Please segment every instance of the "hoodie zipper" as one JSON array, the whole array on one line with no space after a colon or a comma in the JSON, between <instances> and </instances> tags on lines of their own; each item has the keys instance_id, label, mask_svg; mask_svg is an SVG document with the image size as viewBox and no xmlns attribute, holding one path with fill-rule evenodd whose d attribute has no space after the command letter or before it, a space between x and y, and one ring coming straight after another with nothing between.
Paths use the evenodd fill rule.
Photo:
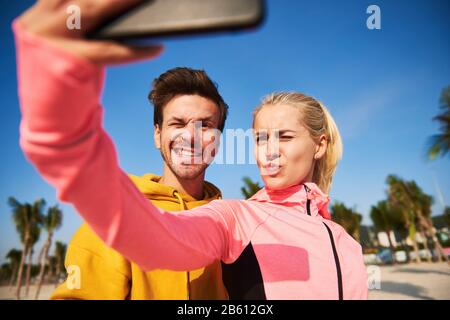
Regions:
<instances>
[{"instance_id":1,"label":"hoodie zipper","mask_svg":"<svg viewBox=\"0 0 450 320\"><path fill-rule=\"evenodd\" d=\"M309 196L310 189L306 185L305 183L304 186L306 192L307 200L306 205L307 213L310 217L311 215L310 206L311 200Z\"/></svg>"},{"instance_id":2,"label":"hoodie zipper","mask_svg":"<svg viewBox=\"0 0 450 320\"><path fill-rule=\"evenodd\" d=\"M331 244L335 263L336 267L338 286L338 294L339 300L343 300L343 288L342 273L339 258L335 244L333 235L331 230L328 225L324 222L322 222L324 225L327 231ZM309 193L310 189L305 185L304 185L307 197L306 209L309 216L311 216L310 203Z\"/></svg>"},{"instance_id":3,"label":"hoodie zipper","mask_svg":"<svg viewBox=\"0 0 450 320\"><path fill-rule=\"evenodd\" d=\"M338 284L338 292L339 300L343 300L343 285L341 268L340 263L335 244L333 236L331 230L326 223L322 222L326 228L327 229L330 240L332 247L335 262L337 274Z\"/></svg>"}]
</instances>

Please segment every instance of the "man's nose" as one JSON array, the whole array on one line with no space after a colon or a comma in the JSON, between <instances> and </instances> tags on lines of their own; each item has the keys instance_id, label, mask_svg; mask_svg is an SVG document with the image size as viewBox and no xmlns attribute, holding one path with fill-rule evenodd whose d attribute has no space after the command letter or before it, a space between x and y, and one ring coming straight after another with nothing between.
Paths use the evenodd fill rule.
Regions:
<instances>
[{"instance_id":1,"label":"man's nose","mask_svg":"<svg viewBox=\"0 0 450 320\"><path fill-rule=\"evenodd\" d=\"M197 122L189 122L183 129L181 136L182 136L183 140L186 144L189 144L194 147L196 139L200 139L201 141L201 132L202 124Z\"/></svg>"}]
</instances>

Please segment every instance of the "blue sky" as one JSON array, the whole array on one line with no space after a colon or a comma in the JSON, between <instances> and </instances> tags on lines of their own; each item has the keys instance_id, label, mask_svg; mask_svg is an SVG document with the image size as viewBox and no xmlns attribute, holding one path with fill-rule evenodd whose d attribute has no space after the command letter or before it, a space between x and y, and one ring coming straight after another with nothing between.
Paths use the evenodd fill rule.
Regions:
<instances>
[{"instance_id":1,"label":"blue sky","mask_svg":"<svg viewBox=\"0 0 450 320\"><path fill-rule=\"evenodd\" d=\"M343 136L344 155L336 174L331 197L355 208L364 216L363 223L370 224L369 213L371 206L385 197L385 179L388 174L394 173L406 179L413 179L436 200L432 213L439 214L443 211L435 185L439 185L445 205L450 201L450 157L442 158L430 163L424 159L428 136L438 132L438 125L431 120L439 111L438 101L442 88L450 84L450 1L418 1L305 1L269 0L267 18L262 28L250 33L209 36L168 41L163 55L156 60L109 69L103 101L106 108L105 126L116 143L122 167L130 173L141 174L148 172L161 173L161 159L152 142L152 109L146 98L153 79L165 70L179 65L204 69L219 86L219 90L231 108L226 128L249 128L251 124L251 111L264 95L272 91L293 90L304 92L324 102L334 116ZM21 201L33 201L42 196L50 204L57 203L54 190L44 182L25 159L18 145L18 129L20 117L18 109L14 45L10 26L12 19L34 1L3 1L0 23L1 47L0 51L1 83L0 133L1 156L0 177L0 263L10 248L21 246L12 222L10 209L7 205L7 196L14 196ZM225 198L241 198L240 189L242 176L247 176L260 181L256 165L221 165L215 164L208 169L207 179L215 183L223 192ZM81 222L70 205L61 205L64 211L64 225L54 236L67 243ZM366 28L367 8L372 3L381 8L381 30L370 30Z\"/></svg>"}]
</instances>

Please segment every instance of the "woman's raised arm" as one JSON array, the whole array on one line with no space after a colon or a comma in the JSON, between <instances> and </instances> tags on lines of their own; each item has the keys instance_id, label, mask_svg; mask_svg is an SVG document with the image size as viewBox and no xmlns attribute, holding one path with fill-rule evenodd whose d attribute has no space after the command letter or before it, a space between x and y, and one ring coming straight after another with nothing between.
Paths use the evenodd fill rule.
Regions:
<instances>
[{"instance_id":1,"label":"woman's raised arm","mask_svg":"<svg viewBox=\"0 0 450 320\"><path fill-rule=\"evenodd\" d=\"M56 188L60 200L71 203L98 235L108 244L145 269L162 268L178 270L188 270L207 265L217 259L228 259L229 246L228 229L235 229L232 217L226 203L216 203L193 210L194 214L183 212L176 214L162 212L151 204L138 190L119 166L114 145L102 126L102 108L100 104L100 96L104 75L104 68L85 59L55 46L50 42L26 30L16 21L14 28L16 38L20 104L22 115L20 130L20 144L27 158L35 165L42 177Z\"/></svg>"}]
</instances>

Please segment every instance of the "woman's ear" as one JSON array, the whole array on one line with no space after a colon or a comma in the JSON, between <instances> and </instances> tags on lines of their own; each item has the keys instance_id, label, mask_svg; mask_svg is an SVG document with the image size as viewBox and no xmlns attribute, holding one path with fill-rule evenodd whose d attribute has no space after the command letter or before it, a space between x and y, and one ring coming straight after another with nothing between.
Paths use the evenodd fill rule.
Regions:
<instances>
[{"instance_id":1,"label":"woman's ear","mask_svg":"<svg viewBox=\"0 0 450 320\"><path fill-rule=\"evenodd\" d=\"M161 149L161 144L160 140L161 136L161 132L160 128L158 124L157 123L154 127L154 142L155 146L157 149Z\"/></svg>"},{"instance_id":2,"label":"woman's ear","mask_svg":"<svg viewBox=\"0 0 450 320\"><path fill-rule=\"evenodd\" d=\"M314 159L317 160L321 159L324 155L326 151L328 143L326 136L323 134L322 134L319 139L319 141L316 146L316 151L314 155Z\"/></svg>"}]
</instances>

